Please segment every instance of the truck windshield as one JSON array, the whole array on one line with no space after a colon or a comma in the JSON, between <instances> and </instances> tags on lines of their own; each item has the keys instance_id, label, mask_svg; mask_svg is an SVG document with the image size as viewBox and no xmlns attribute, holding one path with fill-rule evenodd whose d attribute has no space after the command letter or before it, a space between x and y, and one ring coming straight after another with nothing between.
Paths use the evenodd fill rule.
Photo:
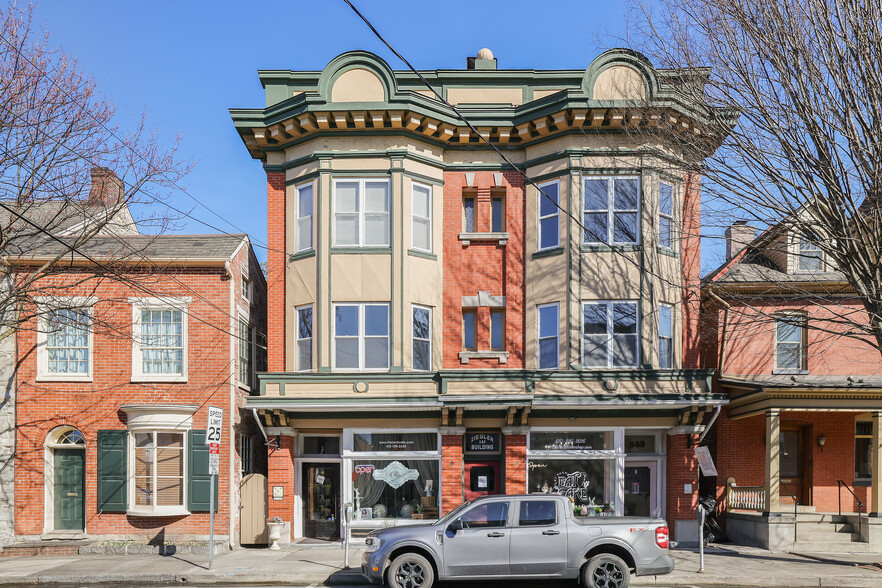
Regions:
<instances>
[{"instance_id":1,"label":"truck windshield","mask_svg":"<svg viewBox=\"0 0 882 588\"><path fill-rule=\"evenodd\" d=\"M473 501L469 501L462 504L450 512L440 519L439 518L438 524L446 523L452 520L458 516L464 509L471 505Z\"/></svg>"}]
</instances>

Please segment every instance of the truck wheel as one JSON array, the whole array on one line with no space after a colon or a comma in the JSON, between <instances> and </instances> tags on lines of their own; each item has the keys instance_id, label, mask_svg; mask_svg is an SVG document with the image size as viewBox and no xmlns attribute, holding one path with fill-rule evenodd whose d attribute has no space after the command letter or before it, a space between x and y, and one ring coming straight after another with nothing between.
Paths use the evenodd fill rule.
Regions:
<instances>
[{"instance_id":1,"label":"truck wheel","mask_svg":"<svg viewBox=\"0 0 882 588\"><path fill-rule=\"evenodd\" d=\"M630 571L628 565L620 558L611 554L601 554L592 558L582 567L582 584L588 588L627 588L630 584Z\"/></svg>"},{"instance_id":2,"label":"truck wheel","mask_svg":"<svg viewBox=\"0 0 882 588\"><path fill-rule=\"evenodd\" d=\"M430 588L434 582L434 571L430 562L424 557L416 553L405 553L395 558L388 569L388 583L393 588Z\"/></svg>"}]
</instances>

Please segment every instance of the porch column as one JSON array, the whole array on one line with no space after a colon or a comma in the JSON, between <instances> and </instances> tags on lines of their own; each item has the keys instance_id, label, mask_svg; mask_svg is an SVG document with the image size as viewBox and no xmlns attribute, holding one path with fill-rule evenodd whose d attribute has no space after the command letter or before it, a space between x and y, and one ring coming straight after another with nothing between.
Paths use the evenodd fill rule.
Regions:
<instances>
[{"instance_id":1,"label":"porch column","mask_svg":"<svg viewBox=\"0 0 882 588\"><path fill-rule=\"evenodd\" d=\"M464 472L463 449L463 437L465 433L465 427L440 427L439 431L441 435L441 502L440 506L442 515L452 510L462 503L464 498L463 483Z\"/></svg>"},{"instance_id":2,"label":"porch column","mask_svg":"<svg viewBox=\"0 0 882 588\"><path fill-rule=\"evenodd\" d=\"M766 442L765 475L765 513L771 513L780 512L779 488L780 484L780 409L771 409L766 412L766 432L765 436Z\"/></svg>"},{"instance_id":3,"label":"porch column","mask_svg":"<svg viewBox=\"0 0 882 588\"><path fill-rule=\"evenodd\" d=\"M294 432L291 428L271 427L267 429L268 444L267 451L268 518L279 516L285 524L280 542L289 544L293 531L295 504L294 488L295 474L293 461L295 442Z\"/></svg>"},{"instance_id":4,"label":"porch column","mask_svg":"<svg viewBox=\"0 0 882 588\"><path fill-rule=\"evenodd\" d=\"M528 427L503 427L502 431L505 436L505 494L518 494L527 493L526 483L527 469L527 435Z\"/></svg>"},{"instance_id":5,"label":"porch column","mask_svg":"<svg viewBox=\"0 0 882 588\"><path fill-rule=\"evenodd\" d=\"M876 411L872 413L872 437L871 460L871 468L872 472L869 509L871 510L870 516L880 518L882 518L882 430L879 429L882 424L882 412Z\"/></svg>"}]
</instances>

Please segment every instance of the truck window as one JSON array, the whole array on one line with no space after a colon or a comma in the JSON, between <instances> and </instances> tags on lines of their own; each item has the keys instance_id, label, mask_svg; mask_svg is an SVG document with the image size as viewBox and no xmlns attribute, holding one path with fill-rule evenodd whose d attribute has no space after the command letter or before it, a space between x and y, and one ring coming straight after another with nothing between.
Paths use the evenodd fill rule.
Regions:
<instances>
[{"instance_id":1,"label":"truck window","mask_svg":"<svg viewBox=\"0 0 882 588\"><path fill-rule=\"evenodd\" d=\"M527 500L520 502L519 523L520 526L541 526L553 525L557 522L555 501L547 500Z\"/></svg>"},{"instance_id":2,"label":"truck window","mask_svg":"<svg viewBox=\"0 0 882 588\"><path fill-rule=\"evenodd\" d=\"M461 517L463 528L506 527L507 523L509 504L508 502L493 502L478 506L471 510Z\"/></svg>"}]
</instances>

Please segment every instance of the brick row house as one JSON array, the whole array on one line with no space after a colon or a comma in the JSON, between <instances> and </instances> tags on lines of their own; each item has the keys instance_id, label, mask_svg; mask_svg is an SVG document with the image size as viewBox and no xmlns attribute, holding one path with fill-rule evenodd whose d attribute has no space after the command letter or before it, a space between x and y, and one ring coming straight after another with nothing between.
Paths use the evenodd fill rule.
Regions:
<instances>
[{"instance_id":1,"label":"brick row house","mask_svg":"<svg viewBox=\"0 0 882 588\"><path fill-rule=\"evenodd\" d=\"M882 412L882 363L872 337L861 337L855 325L870 325L864 306L843 275L811 239L803 238L787 219L757 235L755 227L737 221L727 231L727 262L704 278L703 313L707 347L706 367L716 368L714 387L730 399L713 431L717 467L716 492L724 510L727 534L735 541L776 549L799 549L811 551L882 551L882 525L878 516L882 502L882 452L879 423Z\"/></svg>"},{"instance_id":2,"label":"brick row house","mask_svg":"<svg viewBox=\"0 0 882 588\"><path fill-rule=\"evenodd\" d=\"M486 494L561 491L590 512L666 516L682 539L694 534L699 470L691 447L725 397L711 390L712 373L698 363L700 180L672 164L654 160L640 138L624 130L623 120L638 124L648 107L657 108L688 133L697 122L676 91L684 72L657 70L640 54L618 49L600 55L584 70L501 70L489 50L483 50L463 69L420 72L438 93L455 106L527 176L498 156L410 71L393 71L383 59L361 50L339 55L321 71L259 71L267 107L231 110L233 121L250 155L261 162L268 178L268 371L259 375L259 393L245 402L261 416L268 438L269 514L286 521L286 538L335 538L341 533L340 508L348 500L355 506L354 532L433 518L469 498Z\"/></svg>"},{"instance_id":3,"label":"brick row house","mask_svg":"<svg viewBox=\"0 0 882 588\"><path fill-rule=\"evenodd\" d=\"M31 289L40 294L23 302L22 315L30 317L16 332L16 399L14 538L19 546L49 539L77 539L90 544L119 541L163 546L208 540L210 488L205 434L208 406L223 408L224 417L216 500L215 539L225 545L239 544L240 482L244 474L264 468L263 436L244 404L256 385L255 373L264 361L266 282L247 235L141 235L125 205L116 201L106 210L125 221L82 241L82 225L71 226L31 242L11 256L16 280L24 281L41 272ZM66 206L86 209L96 203L69 202ZM18 553L8 547L4 554Z\"/></svg>"}]
</instances>

